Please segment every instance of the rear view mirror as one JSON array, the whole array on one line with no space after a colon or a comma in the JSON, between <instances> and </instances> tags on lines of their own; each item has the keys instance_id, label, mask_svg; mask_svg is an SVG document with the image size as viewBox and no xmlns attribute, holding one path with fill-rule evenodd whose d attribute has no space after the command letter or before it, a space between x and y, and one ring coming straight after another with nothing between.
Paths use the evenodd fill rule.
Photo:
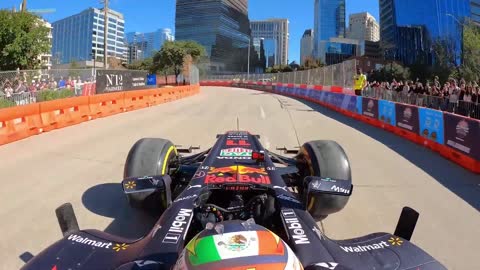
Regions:
<instances>
[{"instance_id":1,"label":"rear view mirror","mask_svg":"<svg viewBox=\"0 0 480 270\"><path fill-rule=\"evenodd\" d=\"M307 209L315 220L319 221L331 214L341 211L346 205L353 190L353 186L350 180L338 180L327 178L309 176L305 178L306 204Z\"/></svg>"},{"instance_id":2,"label":"rear view mirror","mask_svg":"<svg viewBox=\"0 0 480 270\"><path fill-rule=\"evenodd\" d=\"M164 175L162 176L152 176L128 178L122 181L122 186L128 201L132 207L164 211L164 210L168 208L172 202L171 188L170 187L172 181L169 175Z\"/></svg>"}]
</instances>

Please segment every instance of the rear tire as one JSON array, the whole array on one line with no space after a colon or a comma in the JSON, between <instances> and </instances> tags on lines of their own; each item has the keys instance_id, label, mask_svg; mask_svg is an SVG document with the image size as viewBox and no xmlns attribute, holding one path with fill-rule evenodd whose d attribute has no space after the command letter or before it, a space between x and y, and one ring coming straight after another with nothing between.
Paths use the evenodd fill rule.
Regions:
<instances>
[{"instance_id":1,"label":"rear tire","mask_svg":"<svg viewBox=\"0 0 480 270\"><path fill-rule=\"evenodd\" d=\"M330 178L338 181L347 180L351 180L351 169L349 160L343 148L335 141L322 140L306 142L300 150L297 160L297 165L299 169L302 184L299 189L304 202L306 202L307 196L305 188L309 185L303 180L308 176L314 176L324 178ZM307 209L314 218L318 221L324 219L329 215L343 209L349 200L349 196L343 196L324 194L321 197L321 202L317 200L315 204L317 206L306 205Z\"/></svg>"},{"instance_id":2,"label":"rear tire","mask_svg":"<svg viewBox=\"0 0 480 270\"><path fill-rule=\"evenodd\" d=\"M173 143L169 140L156 138L145 138L138 141L134 144L129 152L124 169L124 179L127 178L149 176L155 176L169 174L170 170L170 166L173 161L177 159L178 153ZM137 208L142 208L144 204L148 204L148 202L143 202L135 200L133 196L127 194L127 200L132 207ZM153 201L156 198L152 198Z\"/></svg>"}]
</instances>

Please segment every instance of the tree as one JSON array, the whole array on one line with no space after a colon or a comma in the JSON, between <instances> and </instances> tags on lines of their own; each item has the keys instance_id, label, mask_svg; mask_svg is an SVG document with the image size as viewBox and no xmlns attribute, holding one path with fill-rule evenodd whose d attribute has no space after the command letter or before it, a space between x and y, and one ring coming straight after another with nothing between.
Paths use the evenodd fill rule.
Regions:
<instances>
[{"instance_id":1,"label":"tree","mask_svg":"<svg viewBox=\"0 0 480 270\"><path fill-rule=\"evenodd\" d=\"M119 59L115 57L108 57L108 65L110 69L121 69L119 68L123 67L121 59Z\"/></svg>"},{"instance_id":2,"label":"tree","mask_svg":"<svg viewBox=\"0 0 480 270\"><path fill-rule=\"evenodd\" d=\"M152 68L153 62L153 58L145 58L145 59L132 62L132 63L127 65L127 69L134 70L146 70L150 71Z\"/></svg>"},{"instance_id":3,"label":"tree","mask_svg":"<svg viewBox=\"0 0 480 270\"><path fill-rule=\"evenodd\" d=\"M69 73L69 77L74 78L75 78L81 75L81 72L79 70L80 68L78 63L74 60L72 60L70 64Z\"/></svg>"},{"instance_id":4,"label":"tree","mask_svg":"<svg viewBox=\"0 0 480 270\"><path fill-rule=\"evenodd\" d=\"M321 67L325 66L324 65L324 64L320 62L322 61L318 59L318 60L311 57L309 57L305 59L303 64L300 68L300 70L306 70L313 69Z\"/></svg>"},{"instance_id":5,"label":"tree","mask_svg":"<svg viewBox=\"0 0 480 270\"><path fill-rule=\"evenodd\" d=\"M178 75L182 72L185 62L187 55L189 55L190 59L189 63L195 63L201 59L205 55L205 51L204 47L197 43L192 41L166 41L160 51L156 53L153 58L152 73L164 73L169 70L172 70L176 77L176 81L178 79ZM175 82L178 84L178 81Z\"/></svg>"},{"instance_id":6,"label":"tree","mask_svg":"<svg viewBox=\"0 0 480 270\"><path fill-rule=\"evenodd\" d=\"M468 81L476 81L480 79L480 27L476 25L470 21L467 21L463 27L463 55L462 59L463 61L461 69L461 76Z\"/></svg>"},{"instance_id":7,"label":"tree","mask_svg":"<svg viewBox=\"0 0 480 270\"><path fill-rule=\"evenodd\" d=\"M27 12L13 12L9 10L0 10L0 70L13 70L18 68L23 69L35 69L40 67L41 62L39 56L50 51L50 42L48 37L49 29L45 27L39 17Z\"/></svg>"}]
</instances>

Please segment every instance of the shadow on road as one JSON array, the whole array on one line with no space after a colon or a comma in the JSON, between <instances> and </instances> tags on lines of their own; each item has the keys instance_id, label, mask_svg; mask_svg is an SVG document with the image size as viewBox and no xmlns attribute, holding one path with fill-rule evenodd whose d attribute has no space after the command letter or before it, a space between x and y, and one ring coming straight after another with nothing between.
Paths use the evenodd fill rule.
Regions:
<instances>
[{"instance_id":1,"label":"shadow on road","mask_svg":"<svg viewBox=\"0 0 480 270\"><path fill-rule=\"evenodd\" d=\"M423 147L384 130L374 127L331 110L315 103L291 97L312 108L315 111L335 120L351 127L382 143L408 160L424 171L477 210L480 211L480 176L473 173L446 159L434 152ZM428 199L428 193L425 198Z\"/></svg>"},{"instance_id":2,"label":"shadow on road","mask_svg":"<svg viewBox=\"0 0 480 270\"><path fill-rule=\"evenodd\" d=\"M158 218L136 209L131 208L128 203L122 189L121 184L117 183L108 183L95 186L85 191L82 197L82 202L85 207L93 213L114 219L111 223L104 231L111 234L131 239L137 239L142 237L148 233L151 230Z\"/></svg>"}]
</instances>

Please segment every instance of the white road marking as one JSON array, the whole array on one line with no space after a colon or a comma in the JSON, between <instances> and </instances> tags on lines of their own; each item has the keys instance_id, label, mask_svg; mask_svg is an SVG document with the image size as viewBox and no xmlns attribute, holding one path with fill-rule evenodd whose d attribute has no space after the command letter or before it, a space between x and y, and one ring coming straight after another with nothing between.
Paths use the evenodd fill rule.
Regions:
<instances>
[{"instance_id":1,"label":"white road marking","mask_svg":"<svg viewBox=\"0 0 480 270\"><path fill-rule=\"evenodd\" d=\"M260 106L260 114L262 119L265 120L266 119L266 115L264 110L262 106Z\"/></svg>"}]
</instances>

